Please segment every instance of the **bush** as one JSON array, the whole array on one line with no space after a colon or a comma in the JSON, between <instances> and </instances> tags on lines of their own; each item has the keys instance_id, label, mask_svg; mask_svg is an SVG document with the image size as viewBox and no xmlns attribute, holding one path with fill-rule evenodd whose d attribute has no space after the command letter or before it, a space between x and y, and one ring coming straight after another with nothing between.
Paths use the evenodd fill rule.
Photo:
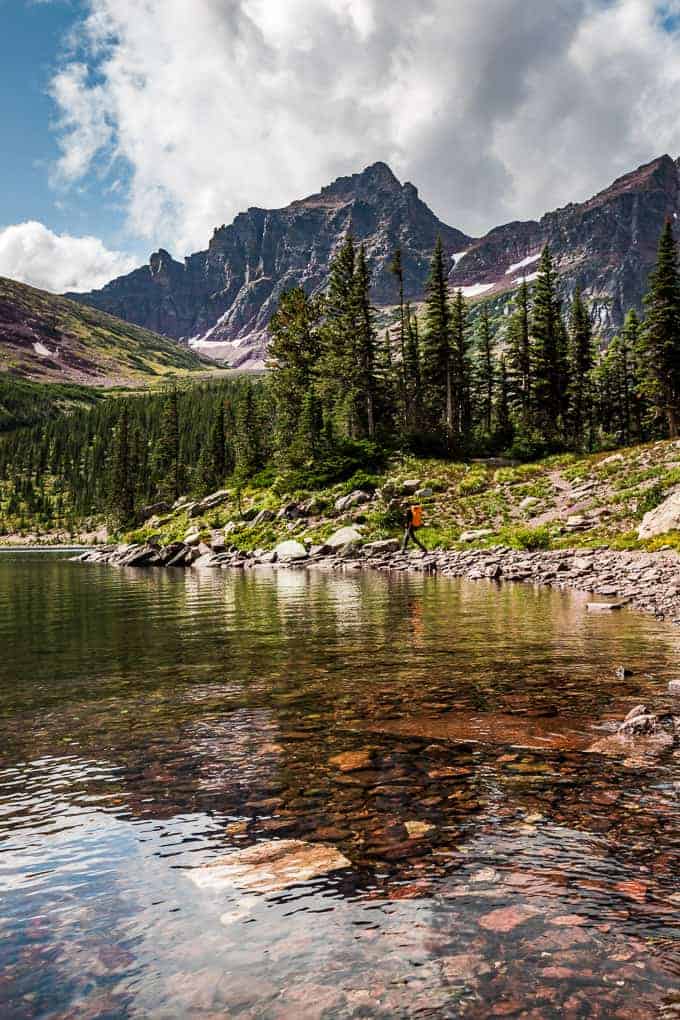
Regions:
<instances>
[{"instance_id":1,"label":"bush","mask_svg":"<svg viewBox=\"0 0 680 1020\"><path fill-rule=\"evenodd\" d=\"M543 550L550 548L552 540L552 533L546 525L533 528L526 527L504 528L500 534L500 541L505 545L518 549L529 551Z\"/></svg>"}]
</instances>

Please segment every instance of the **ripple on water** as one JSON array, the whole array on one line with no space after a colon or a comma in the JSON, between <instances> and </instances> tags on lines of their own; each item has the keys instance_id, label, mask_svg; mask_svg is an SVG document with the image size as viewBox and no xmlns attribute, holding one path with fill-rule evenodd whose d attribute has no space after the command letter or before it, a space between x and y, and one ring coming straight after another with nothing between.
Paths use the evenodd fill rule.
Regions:
<instances>
[{"instance_id":1,"label":"ripple on water","mask_svg":"<svg viewBox=\"0 0 680 1020\"><path fill-rule=\"evenodd\" d=\"M86 568L57 556L0 558L0 947L0 1012L13 1018L158 1016L337 1017L495 1016L624 1018L673 1016L680 974L677 877L680 852L677 751L639 768L580 752L598 724L618 718L641 699L667 706L666 681L675 672L680 634L652 620L626 612L615 620L587 616L578 596L517 586L493 587L446 580L288 572L233 576L225 572L164 572ZM191 880L206 864L282 838L329 849L314 859L347 859L351 866L262 894L256 880L210 889ZM615 668L625 662L633 674L616 680Z\"/></svg>"}]
</instances>

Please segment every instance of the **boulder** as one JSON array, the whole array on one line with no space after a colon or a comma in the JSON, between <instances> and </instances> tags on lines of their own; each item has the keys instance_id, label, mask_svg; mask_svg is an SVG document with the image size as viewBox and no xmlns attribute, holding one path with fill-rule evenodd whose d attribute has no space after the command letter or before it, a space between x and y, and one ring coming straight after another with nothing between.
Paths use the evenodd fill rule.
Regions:
<instances>
[{"instance_id":1,"label":"boulder","mask_svg":"<svg viewBox=\"0 0 680 1020\"><path fill-rule=\"evenodd\" d=\"M176 541L162 548L159 552L159 565L166 566L181 552L185 551L186 547L182 542Z\"/></svg>"},{"instance_id":2,"label":"boulder","mask_svg":"<svg viewBox=\"0 0 680 1020\"><path fill-rule=\"evenodd\" d=\"M291 502L280 508L276 515L276 519L295 521L308 515L303 511L302 511L299 504L294 502Z\"/></svg>"},{"instance_id":3,"label":"boulder","mask_svg":"<svg viewBox=\"0 0 680 1020\"><path fill-rule=\"evenodd\" d=\"M207 496L198 502L196 506L198 513L203 513L220 505L227 501L230 495L229 490L220 490Z\"/></svg>"},{"instance_id":4,"label":"boulder","mask_svg":"<svg viewBox=\"0 0 680 1020\"><path fill-rule=\"evenodd\" d=\"M402 482L401 487L402 493L406 495L411 495L416 493L421 487L421 479L407 479Z\"/></svg>"},{"instance_id":5,"label":"boulder","mask_svg":"<svg viewBox=\"0 0 680 1020\"><path fill-rule=\"evenodd\" d=\"M267 523L273 520L275 515L270 509L261 509L256 515L251 522L251 527L257 527L265 523Z\"/></svg>"},{"instance_id":6,"label":"boulder","mask_svg":"<svg viewBox=\"0 0 680 1020\"><path fill-rule=\"evenodd\" d=\"M355 527L351 526L347 526L339 529L332 534L325 542L325 546L332 550L336 550L341 549L351 543L362 541L362 536L359 530Z\"/></svg>"},{"instance_id":7,"label":"boulder","mask_svg":"<svg viewBox=\"0 0 680 1020\"><path fill-rule=\"evenodd\" d=\"M459 537L459 541L467 543L483 539L490 536L494 533L492 529L479 529L477 530L463 532Z\"/></svg>"},{"instance_id":8,"label":"boulder","mask_svg":"<svg viewBox=\"0 0 680 1020\"><path fill-rule=\"evenodd\" d=\"M309 554L305 546L301 543L294 540L288 540L278 544L275 549L276 557L279 562L289 562L307 559Z\"/></svg>"},{"instance_id":9,"label":"boulder","mask_svg":"<svg viewBox=\"0 0 680 1020\"><path fill-rule=\"evenodd\" d=\"M527 510L532 508L540 502L538 498L531 496L527 496L520 502L519 507L522 510Z\"/></svg>"},{"instance_id":10,"label":"boulder","mask_svg":"<svg viewBox=\"0 0 680 1020\"><path fill-rule=\"evenodd\" d=\"M215 553L220 553L225 551L224 533L220 531L213 531L210 540L210 546Z\"/></svg>"},{"instance_id":11,"label":"boulder","mask_svg":"<svg viewBox=\"0 0 680 1020\"><path fill-rule=\"evenodd\" d=\"M147 544L143 546L134 548L120 560L120 564L126 566L145 566L159 563L159 554L156 548Z\"/></svg>"},{"instance_id":12,"label":"boulder","mask_svg":"<svg viewBox=\"0 0 680 1020\"><path fill-rule=\"evenodd\" d=\"M638 538L647 539L673 531L680 530L680 489L678 489L658 506L645 515L638 529Z\"/></svg>"},{"instance_id":13,"label":"boulder","mask_svg":"<svg viewBox=\"0 0 680 1020\"><path fill-rule=\"evenodd\" d=\"M200 554L191 564L193 568L200 569L214 567L219 567L221 564L216 554L210 551L206 553Z\"/></svg>"},{"instance_id":14,"label":"boulder","mask_svg":"<svg viewBox=\"0 0 680 1020\"><path fill-rule=\"evenodd\" d=\"M400 542L396 539L387 539L373 542L364 546L365 553L370 556L389 554L400 551Z\"/></svg>"},{"instance_id":15,"label":"boulder","mask_svg":"<svg viewBox=\"0 0 680 1020\"><path fill-rule=\"evenodd\" d=\"M156 515L169 512L171 509L171 505L163 500L142 508L140 515L142 521L146 521L150 518Z\"/></svg>"},{"instance_id":16,"label":"boulder","mask_svg":"<svg viewBox=\"0 0 680 1020\"><path fill-rule=\"evenodd\" d=\"M432 497L434 493L432 488L425 487L417 490L415 495L419 498L423 498L423 499L427 498Z\"/></svg>"},{"instance_id":17,"label":"boulder","mask_svg":"<svg viewBox=\"0 0 680 1020\"><path fill-rule=\"evenodd\" d=\"M356 490L345 496L338 498L335 503L335 510L339 512L344 512L355 506L362 505L370 501L371 495L361 490Z\"/></svg>"},{"instance_id":18,"label":"boulder","mask_svg":"<svg viewBox=\"0 0 680 1020\"><path fill-rule=\"evenodd\" d=\"M191 530L184 536L184 545L191 547L199 545L200 541L200 533L195 530Z\"/></svg>"}]
</instances>

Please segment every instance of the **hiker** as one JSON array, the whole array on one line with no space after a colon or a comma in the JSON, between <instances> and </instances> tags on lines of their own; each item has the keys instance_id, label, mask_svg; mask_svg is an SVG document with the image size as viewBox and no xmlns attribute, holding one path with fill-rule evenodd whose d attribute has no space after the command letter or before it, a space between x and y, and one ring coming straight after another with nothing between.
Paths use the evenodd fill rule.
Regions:
<instances>
[{"instance_id":1,"label":"hiker","mask_svg":"<svg viewBox=\"0 0 680 1020\"><path fill-rule=\"evenodd\" d=\"M416 530L422 526L422 506L409 506L406 514L405 531L402 546L402 552L406 551L410 539L426 554L427 550L417 537Z\"/></svg>"}]
</instances>

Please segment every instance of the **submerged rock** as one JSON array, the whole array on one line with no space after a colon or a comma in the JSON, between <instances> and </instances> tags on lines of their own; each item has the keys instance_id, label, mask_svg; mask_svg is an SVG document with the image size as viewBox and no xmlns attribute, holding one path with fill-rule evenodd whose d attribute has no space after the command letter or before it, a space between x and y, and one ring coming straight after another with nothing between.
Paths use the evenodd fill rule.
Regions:
<instances>
[{"instance_id":1,"label":"submerged rock","mask_svg":"<svg viewBox=\"0 0 680 1020\"><path fill-rule=\"evenodd\" d=\"M346 773L360 770L370 768L372 764L373 752L367 748L361 750L344 752L334 756L329 759L329 764L335 766L342 772Z\"/></svg>"},{"instance_id":2,"label":"submerged rock","mask_svg":"<svg viewBox=\"0 0 680 1020\"><path fill-rule=\"evenodd\" d=\"M225 888L235 887L252 892L268 893L280 891L290 886L316 878L335 871L351 867L351 862L333 846L292 840L271 840L229 854L189 872L190 879L200 888L219 890Z\"/></svg>"}]
</instances>

